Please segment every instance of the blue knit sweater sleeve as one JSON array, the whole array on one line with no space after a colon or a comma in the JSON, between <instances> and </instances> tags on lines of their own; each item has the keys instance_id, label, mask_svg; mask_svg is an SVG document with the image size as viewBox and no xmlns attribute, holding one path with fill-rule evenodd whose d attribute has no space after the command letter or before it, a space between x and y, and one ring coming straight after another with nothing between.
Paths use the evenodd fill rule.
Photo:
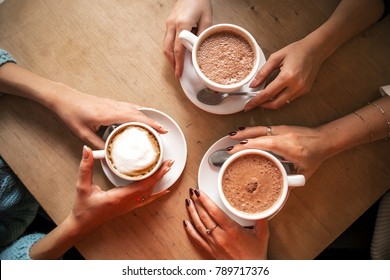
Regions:
<instances>
[{"instance_id":1,"label":"blue knit sweater sleeve","mask_svg":"<svg viewBox=\"0 0 390 280\"><path fill-rule=\"evenodd\" d=\"M34 233L23 236L6 247L0 252L0 260L31 260L29 252L31 247L39 240L45 236L44 234L40 233Z\"/></svg>"},{"instance_id":2,"label":"blue knit sweater sleeve","mask_svg":"<svg viewBox=\"0 0 390 280\"><path fill-rule=\"evenodd\" d=\"M0 66L8 62L11 62L16 63L16 62L10 54L6 51L0 48Z\"/></svg>"}]
</instances>

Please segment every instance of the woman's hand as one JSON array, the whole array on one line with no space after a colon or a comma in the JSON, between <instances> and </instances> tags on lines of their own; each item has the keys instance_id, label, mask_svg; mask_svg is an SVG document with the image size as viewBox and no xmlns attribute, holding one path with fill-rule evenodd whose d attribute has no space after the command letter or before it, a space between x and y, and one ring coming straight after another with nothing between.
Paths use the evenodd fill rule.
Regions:
<instances>
[{"instance_id":1,"label":"woman's hand","mask_svg":"<svg viewBox=\"0 0 390 280\"><path fill-rule=\"evenodd\" d=\"M332 141L331 137L327 135L325 130L320 128L310 128L294 126L273 126L271 127L260 126L256 127L250 127L229 133L230 138L241 142L232 147L226 148L231 154L246 149L260 149L272 152L295 164L295 173L303 174L308 179L326 159L333 155L330 150Z\"/></svg>"},{"instance_id":2,"label":"woman's hand","mask_svg":"<svg viewBox=\"0 0 390 280\"><path fill-rule=\"evenodd\" d=\"M159 124L139 111L140 106L131 103L115 101L115 100L93 96L78 91L65 85L60 84L57 88L53 102L49 105L58 116L83 140L97 148L103 149L104 142L96 133L100 126L108 126L113 124L133 121L144 123L154 128L160 133L165 133L168 131Z\"/></svg>"},{"instance_id":3,"label":"woman's hand","mask_svg":"<svg viewBox=\"0 0 390 280\"><path fill-rule=\"evenodd\" d=\"M102 224L118 216L123 215L137 208L147 204L153 201L157 198L169 192L169 189L156 194L152 194L153 187L170 169L173 163L171 160L165 161L159 170L147 179L133 183L129 186L116 187L104 192L99 186L93 183L93 168L94 162L91 149L85 146L83 149L83 155L79 169L79 177L77 182L76 197L72 211L65 220L45 236L34 244L30 250L30 257L33 259L58 259L68 250L79 242L87 237Z\"/></svg>"},{"instance_id":4,"label":"woman's hand","mask_svg":"<svg viewBox=\"0 0 390 280\"><path fill-rule=\"evenodd\" d=\"M165 55L169 62L175 70L175 77L180 78L183 71L185 48L178 37L180 32L184 30L192 31L193 27L196 29L198 34L211 25L212 21L212 6L210 0L178 0L166 21L166 33L163 47Z\"/></svg>"},{"instance_id":5,"label":"woman's hand","mask_svg":"<svg viewBox=\"0 0 390 280\"><path fill-rule=\"evenodd\" d=\"M80 164L79 173L79 178L77 182L77 192L75 203L72 211L71 216L77 224L85 228L89 228L97 226L113 218L127 213L137 208L146 205L169 191L165 191L156 194L152 194L154 185L170 170L173 163L171 160L165 161L156 173L144 180L135 182L128 186L116 187L104 192L101 188L93 183L93 164L94 160L92 156L92 152L90 148L84 147L82 160Z\"/></svg>"},{"instance_id":6,"label":"woman's hand","mask_svg":"<svg viewBox=\"0 0 390 280\"><path fill-rule=\"evenodd\" d=\"M291 102L297 98L308 93L312 86L322 63L323 59L311 49L311 45L305 42L305 39L297 41L272 54L267 61L258 72L250 87L256 87L262 84L270 76L272 72L279 69L280 71L275 79L263 90L247 104L244 110L248 111L257 106L267 109L277 109Z\"/></svg>"},{"instance_id":7,"label":"woman's hand","mask_svg":"<svg viewBox=\"0 0 390 280\"><path fill-rule=\"evenodd\" d=\"M186 200L187 209L192 221L184 221L185 230L191 239L192 239L212 256L217 259L266 259L269 233L267 220L257 220L254 229L245 229L230 218L204 193L198 190L190 189L190 199ZM207 229L212 231L207 233Z\"/></svg>"}]
</instances>

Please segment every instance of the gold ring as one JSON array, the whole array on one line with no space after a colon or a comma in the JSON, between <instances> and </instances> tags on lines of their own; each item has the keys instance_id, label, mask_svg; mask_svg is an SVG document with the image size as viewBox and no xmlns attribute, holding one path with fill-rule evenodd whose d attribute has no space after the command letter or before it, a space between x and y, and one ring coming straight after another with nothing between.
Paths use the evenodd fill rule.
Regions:
<instances>
[{"instance_id":1,"label":"gold ring","mask_svg":"<svg viewBox=\"0 0 390 280\"><path fill-rule=\"evenodd\" d=\"M266 129L266 135L268 136L272 136L272 127L271 126L267 126Z\"/></svg>"},{"instance_id":2,"label":"gold ring","mask_svg":"<svg viewBox=\"0 0 390 280\"><path fill-rule=\"evenodd\" d=\"M208 228L206 228L206 234L211 234L212 231L216 229L215 228L219 225L216 224L215 226L210 229Z\"/></svg>"}]
</instances>

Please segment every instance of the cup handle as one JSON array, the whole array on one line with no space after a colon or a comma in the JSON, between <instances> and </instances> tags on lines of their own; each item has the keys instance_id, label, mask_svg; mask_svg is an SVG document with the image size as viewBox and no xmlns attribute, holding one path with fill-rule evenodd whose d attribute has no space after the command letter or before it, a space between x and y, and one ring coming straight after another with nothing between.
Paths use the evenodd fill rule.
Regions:
<instances>
[{"instance_id":1,"label":"cup handle","mask_svg":"<svg viewBox=\"0 0 390 280\"><path fill-rule=\"evenodd\" d=\"M198 38L198 37L191 32L187 30L183 30L179 33L179 37L184 46L190 51L192 52L193 47L195 44Z\"/></svg>"},{"instance_id":2,"label":"cup handle","mask_svg":"<svg viewBox=\"0 0 390 280\"><path fill-rule=\"evenodd\" d=\"M94 150L96 151L92 151L93 158L96 159L101 159L105 158L105 150Z\"/></svg>"},{"instance_id":3,"label":"cup handle","mask_svg":"<svg viewBox=\"0 0 390 280\"><path fill-rule=\"evenodd\" d=\"M291 187L295 187L304 186L306 181L304 175L300 175L299 174L295 175L289 175L287 176L288 186Z\"/></svg>"}]
</instances>

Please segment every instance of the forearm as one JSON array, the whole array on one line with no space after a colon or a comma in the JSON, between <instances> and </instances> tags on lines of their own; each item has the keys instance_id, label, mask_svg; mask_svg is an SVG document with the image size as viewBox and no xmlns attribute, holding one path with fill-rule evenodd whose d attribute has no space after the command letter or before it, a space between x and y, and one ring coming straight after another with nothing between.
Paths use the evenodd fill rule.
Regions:
<instances>
[{"instance_id":1,"label":"forearm","mask_svg":"<svg viewBox=\"0 0 390 280\"><path fill-rule=\"evenodd\" d=\"M366 29L379 20L383 14L384 10L384 4L382 0L342 0L328 20L317 29L308 35L304 40L307 41L313 51L316 51L319 56L324 60L327 58L342 45L352 38Z\"/></svg>"},{"instance_id":2,"label":"forearm","mask_svg":"<svg viewBox=\"0 0 390 280\"><path fill-rule=\"evenodd\" d=\"M31 72L16 64L12 63L6 63L0 67L0 92L8 94L15 95L30 99L39 103L51 109L56 102L57 97L56 94L61 88L66 86L60 83L49 80Z\"/></svg>"},{"instance_id":3,"label":"forearm","mask_svg":"<svg viewBox=\"0 0 390 280\"><path fill-rule=\"evenodd\" d=\"M63 222L32 246L30 250L30 258L39 260L40 259L58 259L62 257L69 249L88 236L91 232L95 230L97 226L88 223L84 226L78 225L76 219L70 215Z\"/></svg>"},{"instance_id":4,"label":"forearm","mask_svg":"<svg viewBox=\"0 0 390 280\"><path fill-rule=\"evenodd\" d=\"M366 106L346 116L324 125L319 129L327 135L328 143L328 151L329 157L351 148L364 144L389 137L390 129L390 97L386 96L377 100Z\"/></svg>"}]
</instances>

